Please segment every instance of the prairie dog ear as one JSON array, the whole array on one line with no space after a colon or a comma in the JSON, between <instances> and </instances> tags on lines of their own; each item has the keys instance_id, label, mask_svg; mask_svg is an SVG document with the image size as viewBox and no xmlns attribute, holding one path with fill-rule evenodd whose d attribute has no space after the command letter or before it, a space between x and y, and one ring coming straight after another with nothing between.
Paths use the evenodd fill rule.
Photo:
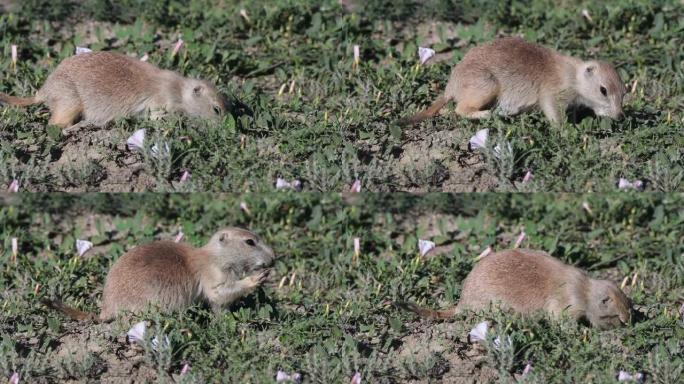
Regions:
<instances>
[{"instance_id":1,"label":"prairie dog ear","mask_svg":"<svg viewBox=\"0 0 684 384\"><path fill-rule=\"evenodd\" d=\"M587 65L585 71L587 75L593 75L594 71L596 67L594 64L589 64L591 65Z\"/></svg>"},{"instance_id":2,"label":"prairie dog ear","mask_svg":"<svg viewBox=\"0 0 684 384\"><path fill-rule=\"evenodd\" d=\"M198 85L193 88L193 95L195 96L199 96L204 92L204 88L202 85Z\"/></svg>"},{"instance_id":3,"label":"prairie dog ear","mask_svg":"<svg viewBox=\"0 0 684 384\"><path fill-rule=\"evenodd\" d=\"M228 240L228 237L226 233L221 233L223 234L220 234L219 238L219 242L224 243Z\"/></svg>"}]
</instances>

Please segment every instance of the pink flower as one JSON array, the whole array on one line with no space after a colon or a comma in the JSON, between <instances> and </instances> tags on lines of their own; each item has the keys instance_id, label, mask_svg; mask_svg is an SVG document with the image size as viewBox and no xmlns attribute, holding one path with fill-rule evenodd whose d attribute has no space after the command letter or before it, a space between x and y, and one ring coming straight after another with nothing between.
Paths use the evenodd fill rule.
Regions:
<instances>
[{"instance_id":1,"label":"pink flower","mask_svg":"<svg viewBox=\"0 0 684 384\"><path fill-rule=\"evenodd\" d=\"M634 374L633 375L625 371L620 370L618 374L618 381L633 381L639 383L643 383L644 381L644 377L643 373L638 372Z\"/></svg>"},{"instance_id":2,"label":"pink flower","mask_svg":"<svg viewBox=\"0 0 684 384\"><path fill-rule=\"evenodd\" d=\"M182 241L183 241L184 237L184 233L181 231L179 231L174 240L174 242L178 243Z\"/></svg>"},{"instance_id":3,"label":"pink flower","mask_svg":"<svg viewBox=\"0 0 684 384\"><path fill-rule=\"evenodd\" d=\"M483 250L475 259L475 261L478 261L483 258L487 256L492 253L492 249L491 246L489 246Z\"/></svg>"},{"instance_id":4,"label":"pink flower","mask_svg":"<svg viewBox=\"0 0 684 384\"><path fill-rule=\"evenodd\" d=\"M360 193L361 191L361 183L359 179L356 179L350 188L350 192L355 193Z\"/></svg>"},{"instance_id":5,"label":"pink flower","mask_svg":"<svg viewBox=\"0 0 684 384\"><path fill-rule=\"evenodd\" d=\"M179 52L181 48L184 43L184 41L179 37L172 51L172 57L174 57Z\"/></svg>"},{"instance_id":6,"label":"pink flower","mask_svg":"<svg viewBox=\"0 0 684 384\"><path fill-rule=\"evenodd\" d=\"M532 173L529 169L524 176L522 180L522 183L527 183L531 181L533 177Z\"/></svg>"},{"instance_id":7,"label":"pink flower","mask_svg":"<svg viewBox=\"0 0 684 384\"><path fill-rule=\"evenodd\" d=\"M184 171L180 179L181 184L182 183L186 182L191 178L191 174L188 170Z\"/></svg>"},{"instance_id":8,"label":"pink flower","mask_svg":"<svg viewBox=\"0 0 684 384\"><path fill-rule=\"evenodd\" d=\"M149 60L149 55L146 53L140 58L140 62L141 61L145 62Z\"/></svg>"},{"instance_id":9,"label":"pink flower","mask_svg":"<svg viewBox=\"0 0 684 384\"><path fill-rule=\"evenodd\" d=\"M180 375L184 375L188 373L190 369L190 367L188 363L185 363L182 368L180 372Z\"/></svg>"},{"instance_id":10,"label":"pink flower","mask_svg":"<svg viewBox=\"0 0 684 384\"><path fill-rule=\"evenodd\" d=\"M523 229L517 238L514 245L514 248L518 248L522 244L525 239L526 235L526 234Z\"/></svg>"},{"instance_id":11,"label":"pink flower","mask_svg":"<svg viewBox=\"0 0 684 384\"><path fill-rule=\"evenodd\" d=\"M353 376L350 382L350 384L361 384L361 374L358 372L356 372Z\"/></svg>"},{"instance_id":12,"label":"pink flower","mask_svg":"<svg viewBox=\"0 0 684 384\"><path fill-rule=\"evenodd\" d=\"M358 258L360 255L360 238L356 237L353 241L354 245L354 252L355 258Z\"/></svg>"},{"instance_id":13,"label":"pink flower","mask_svg":"<svg viewBox=\"0 0 684 384\"><path fill-rule=\"evenodd\" d=\"M14 372L10 378L8 382L8 384L18 384L19 382L19 374L16 372Z\"/></svg>"},{"instance_id":14,"label":"pink flower","mask_svg":"<svg viewBox=\"0 0 684 384\"><path fill-rule=\"evenodd\" d=\"M632 182L624 178L620 178L618 182L618 188L621 189L628 189L643 190L644 186L643 181L636 179Z\"/></svg>"},{"instance_id":15,"label":"pink flower","mask_svg":"<svg viewBox=\"0 0 684 384\"><path fill-rule=\"evenodd\" d=\"M10 184L8 188L8 192L11 193L17 193L19 189L19 185L20 187L18 180L14 179Z\"/></svg>"}]
</instances>

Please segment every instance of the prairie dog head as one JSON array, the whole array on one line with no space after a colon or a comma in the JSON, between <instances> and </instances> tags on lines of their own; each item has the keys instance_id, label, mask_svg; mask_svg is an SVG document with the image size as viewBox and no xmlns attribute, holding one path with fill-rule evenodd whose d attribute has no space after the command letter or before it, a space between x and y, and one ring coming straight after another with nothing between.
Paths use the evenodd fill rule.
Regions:
<instances>
[{"instance_id":1,"label":"prairie dog head","mask_svg":"<svg viewBox=\"0 0 684 384\"><path fill-rule=\"evenodd\" d=\"M186 79L182 92L183 106L183 111L187 114L193 116L217 120L222 116L226 108L226 102L224 98L218 91L214 85L206 81L193 79Z\"/></svg>"},{"instance_id":2,"label":"prairie dog head","mask_svg":"<svg viewBox=\"0 0 684 384\"><path fill-rule=\"evenodd\" d=\"M607 329L621 326L630 322L631 318L631 307L630 302L626 295L618 288L616 284L608 280L591 280L590 290L588 295L587 312L587 317L593 326L602 329Z\"/></svg>"},{"instance_id":3,"label":"prairie dog head","mask_svg":"<svg viewBox=\"0 0 684 384\"><path fill-rule=\"evenodd\" d=\"M268 246L255 234L249 231L238 228L225 228L215 233L204 247L211 255L213 264L222 270L229 270L239 274L268 267L273 264L275 256L273 250Z\"/></svg>"},{"instance_id":4,"label":"prairie dog head","mask_svg":"<svg viewBox=\"0 0 684 384\"><path fill-rule=\"evenodd\" d=\"M578 67L577 79L577 90L581 98L583 104L593 109L596 114L600 116L606 116L614 119L618 119L622 117L622 105L624 96L626 93L626 88L615 69L609 63L597 61L587 61Z\"/></svg>"}]
</instances>

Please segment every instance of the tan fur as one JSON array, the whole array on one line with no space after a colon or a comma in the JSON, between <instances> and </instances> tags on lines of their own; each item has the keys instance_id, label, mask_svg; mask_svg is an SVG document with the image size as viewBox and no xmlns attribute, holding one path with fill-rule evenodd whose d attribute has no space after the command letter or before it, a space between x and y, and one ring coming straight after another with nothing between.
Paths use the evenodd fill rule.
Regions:
<instances>
[{"instance_id":1,"label":"tan fur","mask_svg":"<svg viewBox=\"0 0 684 384\"><path fill-rule=\"evenodd\" d=\"M0 94L0 100L13 105L23 106L35 103L46 103L50 109L52 114L49 123L64 128L72 126L80 115L84 124L90 124L101 126L117 118L122 117L150 114L152 118L158 118L167 113L181 113L204 118L216 118L226 110L226 102L213 85L205 81L183 77L176 72L160 69L153 65L128 56L111 52L94 52L72 56L61 62L34 97L24 99Z\"/></svg>"},{"instance_id":2,"label":"tan fur","mask_svg":"<svg viewBox=\"0 0 684 384\"><path fill-rule=\"evenodd\" d=\"M560 123L568 105L584 105L594 110L597 115L618 118L622 117L622 103L626 88L614 68L608 63L597 61L584 61L563 55L552 49L514 37L506 37L489 42L471 49L453 69L438 108L434 109L435 104L425 111L402 121L407 123L414 124L436 114L441 107L451 100L457 103L456 113L466 118L484 118L492 114L490 108L498 107L498 112L503 115L515 115L538 106L552 124ZM606 88L606 97L601 92L601 87Z\"/></svg>"},{"instance_id":3,"label":"tan fur","mask_svg":"<svg viewBox=\"0 0 684 384\"><path fill-rule=\"evenodd\" d=\"M235 228L229 228L218 231L204 247L196 248L189 245L166 241L159 241L139 246L127 252L116 261L108 273L105 283L102 300L102 308L97 320L102 321L112 320L120 311L141 311L149 305L156 305L163 311L181 310L200 300L208 301L215 311L249 293L264 281L268 274L267 267L272 264L274 257L272 249L262 243L256 235L246 230ZM91 318L90 314L70 308L59 302L45 301L46 305L63 313L74 319L81 320ZM244 278L239 278L244 274L249 274Z\"/></svg>"},{"instance_id":4,"label":"tan fur","mask_svg":"<svg viewBox=\"0 0 684 384\"><path fill-rule=\"evenodd\" d=\"M464 281L458 305L454 308L443 311L426 310L409 303L401 303L401 307L427 317L448 317L465 310L487 310L492 304L499 305L504 309L526 314L538 311L544 311L556 318L566 313L576 320L586 319L595 327L603 329L615 327L628 323L631 317L630 301L612 281L593 279L580 269L566 264L544 252L524 249L503 251L487 256L477 263Z\"/></svg>"}]
</instances>

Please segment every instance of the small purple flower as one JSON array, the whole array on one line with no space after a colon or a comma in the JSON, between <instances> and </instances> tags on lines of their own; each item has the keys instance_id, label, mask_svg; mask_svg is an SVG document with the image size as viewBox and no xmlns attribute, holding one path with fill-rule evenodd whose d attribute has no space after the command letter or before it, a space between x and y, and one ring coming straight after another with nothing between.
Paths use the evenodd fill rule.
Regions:
<instances>
[{"instance_id":1,"label":"small purple flower","mask_svg":"<svg viewBox=\"0 0 684 384\"><path fill-rule=\"evenodd\" d=\"M422 257L426 256L429 252L435 248L435 243L431 241L419 239L418 243L420 255Z\"/></svg>"},{"instance_id":2,"label":"small purple flower","mask_svg":"<svg viewBox=\"0 0 684 384\"><path fill-rule=\"evenodd\" d=\"M424 64L431 58L435 55L435 51L431 48L419 47L418 49L418 53L421 65L422 64Z\"/></svg>"},{"instance_id":3,"label":"small purple flower","mask_svg":"<svg viewBox=\"0 0 684 384\"><path fill-rule=\"evenodd\" d=\"M93 243L89 241L85 240L77 239L76 242L76 246L78 254L82 257L86 252L93 248Z\"/></svg>"}]
</instances>

